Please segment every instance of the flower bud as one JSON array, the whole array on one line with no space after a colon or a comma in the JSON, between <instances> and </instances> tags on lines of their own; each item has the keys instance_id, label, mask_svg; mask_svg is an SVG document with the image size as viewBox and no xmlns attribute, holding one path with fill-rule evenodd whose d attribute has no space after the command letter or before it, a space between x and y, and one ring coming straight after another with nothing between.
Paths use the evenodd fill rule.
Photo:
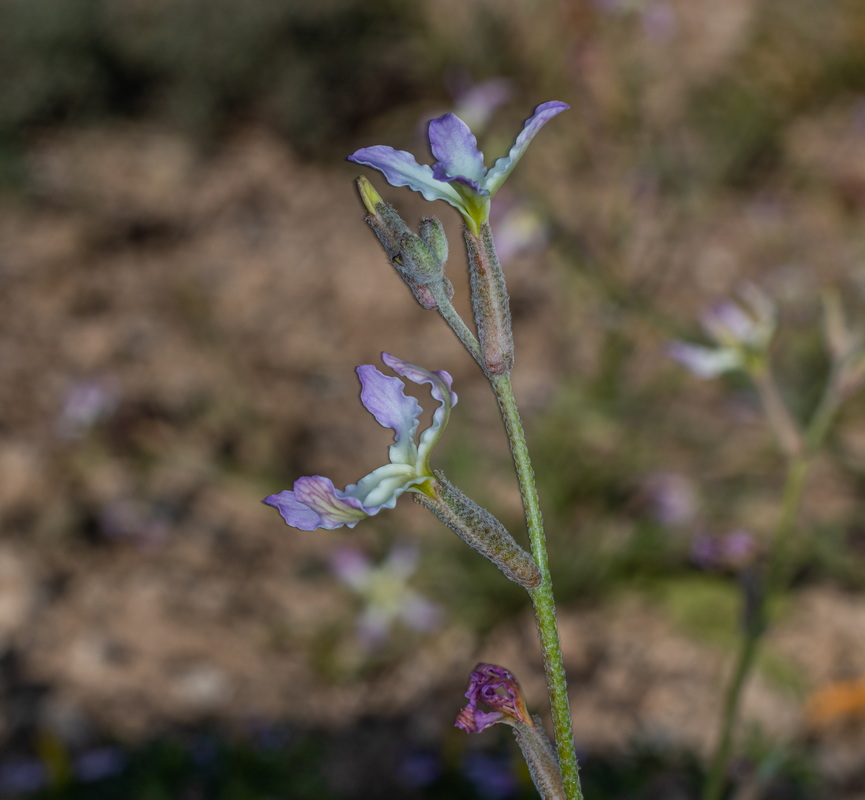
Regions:
<instances>
[{"instance_id":1,"label":"flower bud","mask_svg":"<svg viewBox=\"0 0 865 800\"><path fill-rule=\"evenodd\" d=\"M528 589L535 589L541 582L542 576L531 555L520 547L500 521L450 483L441 472L435 471L434 497L418 493L414 495L416 501L431 511L464 541L496 565L506 577Z\"/></svg>"},{"instance_id":2,"label":"flower bud","mask_svg":"<svg viewBox=\"0 0 865 800\"><path fill-rule=\"evenodd\" d=\"M442 266L446 263L448 256L448 243L442 223L436 217L428 217L422 219L419 225L419 234L424 243L429 247Z\"/></svg>"},{"instance_id":3,"label":"flower bud","mask_svg":"<svg viewBox=\"0 0 865 800\"><path fill-rule=\"evenodd\" d=\"M443 262L439 260L431 248L418 236L408 231L400 237L400 249L401 271L404 276L408 274L417 284L424 285L443 279Z\"/></svg>"},{"instance_id":4,"label":"flower bud","mask_svg":"<svg viewBox=\"0 0 865 800\"><path fill-rule=\"evenodd\" d=\"M386 253L391 264L408 286L419 303L426 309L438 308L434 289L441 287L448 299L453 298L454 290L452 284L443 274L448 250L447 243L441 223L436 218L426 218L420 222L420 236L412 232L393 207L385 203L366 178L361 177L356 180L362 202L369 213L366 219Z\"/></svg>"}]
</instances>

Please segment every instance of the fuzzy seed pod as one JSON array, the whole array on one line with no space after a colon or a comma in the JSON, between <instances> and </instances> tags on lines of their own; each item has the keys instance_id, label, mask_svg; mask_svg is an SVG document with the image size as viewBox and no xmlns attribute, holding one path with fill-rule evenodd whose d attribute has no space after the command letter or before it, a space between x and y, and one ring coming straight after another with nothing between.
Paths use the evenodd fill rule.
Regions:
<instances>
[{"instance_id":1,"label":"fuzzy seed pod","mask_svg":"<svg viewBox=\"0 0 865 800\"><path fill-rule=\"evenodd\" d=\"M489 223L483 223L477 236L465 227L465 235L469 266L471 299L485 371L491 376L508 374L513 366L514 354L509 298L504 277L494 246Z\"/></svg>"},{"instance_id":2,"label":"fuzzy seed pod","mask_svg":"<svg viewBox=\"0 0 865 800\"><path fill-rule=\"evenodd\" d=\"M436 471L435 498L419 493L414 494L415 500L430 510L447 526L468 544L491 561L511 580L528 589L534 589L540 584L542 576L531 555L520 546L497 518L469 498L447 480L441 472Z\"/></svg>"}]
</instances>

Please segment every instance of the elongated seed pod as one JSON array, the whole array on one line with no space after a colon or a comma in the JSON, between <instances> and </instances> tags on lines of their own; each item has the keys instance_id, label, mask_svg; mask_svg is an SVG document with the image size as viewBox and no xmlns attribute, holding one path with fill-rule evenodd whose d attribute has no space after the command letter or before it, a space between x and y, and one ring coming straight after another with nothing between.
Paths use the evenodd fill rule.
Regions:
<instances>
[{"instance_id":1,"label":"elongated seed pod","mask_svg":"<svg viewBox=\"0 0 865 800\"><path fill-rule=\"evenodd\" d=\"M477 236L466 227L464 232L468 256L471 300L485 370L490 375L501 375L509 373L513 365L514 351L509 300L504 277L495 249L489 224L483 223Z\"/></svg>"},{"instance_id":2,"label":"elongated seed pod","mask_svg":"<svg viewBox=\"0 0 865 800\"><path fill-rule=\"evenodd\" d=\"M431 511L464 541L495 564L508 578L528 589L535 589L541 583L541 574L531 555L520 546L497 518L476 503L449 482L441 472L436 471L435 498L419 493L414 494L416 501Z\"/></svg>"}]
</instances>

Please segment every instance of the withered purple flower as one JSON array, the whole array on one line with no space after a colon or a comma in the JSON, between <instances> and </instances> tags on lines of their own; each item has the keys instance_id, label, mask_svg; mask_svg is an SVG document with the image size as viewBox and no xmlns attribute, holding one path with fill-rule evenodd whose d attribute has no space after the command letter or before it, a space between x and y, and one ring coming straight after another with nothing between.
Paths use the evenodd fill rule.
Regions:
<instances>
[{"instance_id":1,"label":"withered purple flower","mask_svg":"<svg viewBox=\"0 0 865 800\"><path fill-rule=\"evenodd\" d=\"M520 685L512 673L503 667L486 663L478 663L471 675L468 689L465 695L470 703L459 712L455 725L469 733L480 732L499 722L519 721L531 726L535 726L527 710ZM478 708L478 703L482 703L493 710L487 713Z\"/></svg>"}]
</instances>

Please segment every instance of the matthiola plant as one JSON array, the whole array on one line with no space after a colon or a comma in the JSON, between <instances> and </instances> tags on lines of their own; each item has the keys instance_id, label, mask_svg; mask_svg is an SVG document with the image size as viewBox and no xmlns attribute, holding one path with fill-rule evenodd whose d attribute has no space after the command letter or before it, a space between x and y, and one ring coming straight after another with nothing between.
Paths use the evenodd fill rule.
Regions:
<instances>
[{"instance_id":1,"label":"matthiola plant","mask_svg":"<svg viewBox=\"0 0 865 800\"><path fill-rule=\"evenodd\" d=\"M463 220L474 328L459 315L451 301L455 290L444 272L450 249L441 222L433 217L421 219L416 233L363 177L357 181L368 222L393 267L422 307L439 313L486 375L501 411L523 500L531 552L527 551L492 513L464 494L430 463L432 453L458 400L446 371L430 371L384 353L382 359L399 377L385 376L372 365L358 366L362 402L381 426L395 431L387 463L341 490L329 479L318 475L298 478L291 489L268 496L264 502L277 509L288 526L308 531L349 527L394 506L401 495L408 494L527 592L535 612L547 682L556 747L552 747L538 718L529 714L515 678L504 667L480 664L472 674L469 706L460 713L456 725L475 733L499 721L512 726L540 795L547 800L582 798L542 520L532 467L510 380L514 351L508 293L489 223L491 201L544 124L569 107L560 101L541 103L527 121L509 152L487 169L475 136L459 117L448 113L429 123L429 143L435 160L432 166L421 164L409 153L382 145L361 148L348 160L379 170L392 186L415 189L428 201L443 200L458 210ZM421 405L404 393L404 380L428 387L435 403L431 426L418 435ZM362 565L351 578L359 593L369 593L375 582L372 568ZM490 711L477 708L482 702Z\"/></svg>"},{"instance_id":2,"label":"matthiola plant","mask_svg":"<svg viewBox=\"0 0 865 800\"><path fill-rule=\"evenodd\" d=\"M470 702L457 714L457 727L477 734L496 724L509 724L525 757L538 792L546 800L582 799L542 516L532 466L511 382L514 354L509 295L490 225L491 202L543 126L569 106L554 100L537 106L508 153L488 168L474 134L458 116L447 113L428 124L433 165L422 164L410 153L380 144L357 150L348 160L379 170L391 186L411 188L429 201L443 200L461 213L473 320L466 322L453 306L454 286L445 273L450 249L441 221L429 215L410 227L364 176L357 180L368 223L394 270L423 308L438 313L477 363L489 383L502 416L523 503L529 544L527 551L491 512L471 499L431 464L433 452L458 401L448 372L431 371L385 353L382 360L398 377L386 376L371 364L358 367L361 401L380 425L395 432L386 463L343 490L319 475L298 478L291 489L268 496L264 502L277 509L289 526L308 531L350 527L393 506L406 493L526 591L534 610L545 673L555 745L551 745L537 716L530 713L516 677L503 666L481 663L472 671L466 696ZM717 745L710 768L703 800L719 800L723 794L740 700L768 623L768 610L789 579L788 551L807 473L840 403L865 382L865 333L846 322L838 297L826 301L829 371L822 397L809 420L801 421L792 414L772 372L771 351L777 328L776 308L767 295L754 286L746 286L735 301L721 302L703 315L702 325L711 344L672 343L670 356L705 380L735 370L751 380L788 469L780 517L772 540L759 543L748 534L700 542L694 558L739 576L743 599L741 645L725 700ZM396 581L389 566L381 571L355 559L340 575L365 599L380 630L385 629L401 614L393 596L417 600L406 588L404 569ZM429 388L434 405L431 426L420 432L421 404L405 394L405 381ZM694 512L687 500L666 510L668 524L684 524Z\"/></svg>"},{"instance_id":3,"label":"matthiola plant","mask_svg":"<svg viewBox=\"0 0 865 800\"><path fill-rule=\"evenodd\" d=\"M789 552L795 531L796 516L812 461L824 443L826 434L839 406L865 379L865 339L845 318L838 295L829 293L824 298L826 350L830 367L819 402L808 420L801 423L790 411L773 373L770 348L777 326L776 308L768 296L754 285L746 285L737 302L727 301L716 305L702 316L702 326L715 345L711 347L678 342L671 344L668 354L700 378L712 378L736 370L751 379L769 428L773 431L786 464L786 478L781 497L781 511L771 541L761 544L752 534L738 530L724 537L697 537L692 553L694 561L705 568L730 570L737 576L742 596L742 607L739 650L723 704L723 714L702 800L719 800L724 794L725 775L732 750L733 736L743 693L769 623L769 612L778 595L785 590L790 578Z\"/></svg>"}]
</instances>

